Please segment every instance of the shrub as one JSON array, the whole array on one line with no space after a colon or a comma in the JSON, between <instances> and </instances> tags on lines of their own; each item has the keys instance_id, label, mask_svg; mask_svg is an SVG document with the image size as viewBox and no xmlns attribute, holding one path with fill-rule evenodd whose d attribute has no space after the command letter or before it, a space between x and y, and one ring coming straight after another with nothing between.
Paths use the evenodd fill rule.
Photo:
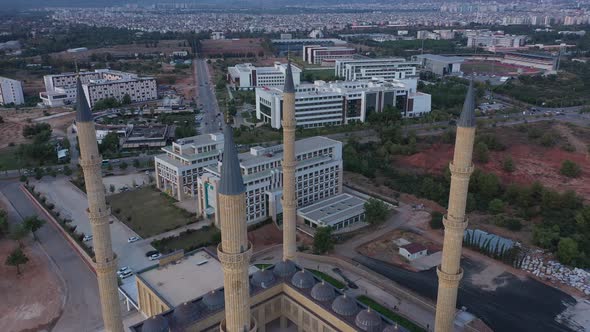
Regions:
<instances>
[{"instance_id":1,"label":"shrub","mask_svg":"<svg viewBox=\"0 0 590 332\"><path fill-rule=\"evenodd\" d=\"M475 160L483 163L487 163L489 160L489 153L487 144L483 142L480 142L475 145L474 152L474 158Z\"/></svg>"},{"instance_id":2,"label":"shrub","mask_svg":"<svg viewBox=\"0 0 590 332\"><path fill-rule=\"evenodd\" d=\"M119 208L117 208L114 210L115 214L119 214L121 211L121 209Z\"/></svg>"},{"instance_id":3,"label":"shrub","mask_svg":"<svg viewBox=\"0 0 590 332\"><path fill-rule=\"evenodd\" d=\"M513 172L515 169L515 167L513 159L509 156L508 156L503 160L502 164L502 167L504 171L509 172Z\"/></svg>"},{"instance_id":4,"label":"shrub","mask_svg":"<svg viewBox=\"0 0 590 332\"><path fill-rule=\"evenodd\" d=\"M432 229L442 229L444 225L443 224L443 214L437 211L435 211L431 213L430 226Z\"/></svg>"},{"instance_id":5,"label":"shrub","mask_svg":"<svg viewBox=\"0 0 590 332\"><path fill-rule=\"evenodd\" d=\"M19 179L21 182L25 182L27 179L28 178L24 175L21 175Z\"/></svg>"},{"instance_id":6,"label":"shrub","mask_svg":"<svg viewBox=\"0 0 590 332\"><path fill-rule=\"evenodd\" d=\"M574 162L570 160L564 160L562 164L560 171L561 174L568 177L573 178L579 177L581 174L581 169L579 165Z\"/></svg>"},{"instance_id":7,"label":"shrub","mask_svg":"<svg viewBox=\"0 0 590 332\"><path fill-rule=\"evenodd\" d=\"M488 205L488 209L490 213L497 214L501 213L504 211L505 205L503 201L499 199L496 198L496 199L491 200Z\"/></svg>"}]
</instances>

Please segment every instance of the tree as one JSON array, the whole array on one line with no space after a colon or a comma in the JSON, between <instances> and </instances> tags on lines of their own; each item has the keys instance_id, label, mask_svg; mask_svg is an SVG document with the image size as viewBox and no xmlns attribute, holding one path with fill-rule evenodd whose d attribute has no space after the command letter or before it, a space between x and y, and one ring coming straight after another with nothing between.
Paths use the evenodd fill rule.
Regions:
<instances>
[{"instance_id":1,"label":"tree","mask_svg":"<svg viewBox=\"0 0 590 332\"><path fill-rule=\"evenodd\" d=\"M369 224L374 224L372 225L379 224L384 222L388 215L388 209L386 205L380 200L375 199L373 198L368 199L364 204L366 220Z\"/></svg>"},{"instance_id":2,"label":"tree","mask_svg":"<svg viewBox=\"0 0 590 332\"><path fill-rule=\"evenodd\" d=\"M118 151L119 147L119 138L117 134L113 132L109 132L102 140L99 146L99 148L100 152L104 154L106 152L115 153Z\"/></svg>"},{"instance_id":3,"label":"tree","mask_svg":"<svg viewBox=\"0 0 590 332\"><path fill-rule=\"evenodd\" d=\"M322 254L332 249L334 244L334 241L332 237L332 227L317 227L315 233L313 247L314 253L318 254Z\"/></svg>"},{"instance_id":4,"label":"tree","mask_svg":"<svg viewBox=\"0 0 590 332\"><path fill-rule=\"evenodd\" d=\"M578 243L573 239L568 237L565 237L560 239L558 246L557 255L558 258L562 263L570 265L574 265L579 255L578 247Z\"/></svg>"},{"instance_id":5,"label":"tree","mask_svg":"<svg viewBox=\"0 0 590 332\"><path fill-rule=\"evenodd\" d=\"M444 225L443 224L443 214L437 211L433 211L431 215L430 226L432 229L442 229Z\"/></svg>"},{"instance_id":6,"label":"tree","mask_svg":"<svg viewBox=\"0 0 590 332\"><path fill-rule=\"evenodd\" d=\"M489 160L489 153L487 144L483 142L479 142L475 145L474 150L474 158L475 160L483 163L487 163Z\"/></svg>"},{"instance_id":7,"label":"tree","mask_svg":"<svg viewBox=\"0 0 590 332\"><path fill-rule=\"evenodd\" d=\"M27 256L25 254L20 247L16 247L10 254L7 258L5 262L6 265L11 266L15 266L17 269L17 275L21 275L20 269L20 265L26 264L29 260Z\"/></svg>"},{"instance_id":8,"label":"tree","mask_svg":"<svg viewBox=\"0 0 590 332\"><path fill-rule=\"evenodd\" d=\"M7 215L6 211L2 210L0 210L0 238L8 234L9 234L9 227Z\"/></svg>"},{"instance_id":9,"label":"tree","mask_svg":"<svg viewBox=\"0 0 590 332\"><path fill-rule=\"evenodd\" d=\"M560 171L561 174L568 177L573 178L579 177L581 174L581 169L579 165L574 162L570 160L566 160L562 162L562 165Z\"/></svg>"},{"instance_id":10,"label":"tree","mask_svg":"<svg viewBox=\"0 0 590 332\"><path fill-rule=\"evenodd\" d=\"M120 163L119 167L121 170L125 170L128 166L128 164L124 161Z\"/></svg>"},{"instance_id":11,"label":"tree","mask_svg":"<svg viewBox=\"0 0 590 332\"><path fill-rule=\"evenodd\" d=\"M39 218L35 215L36 216L31 216L24 219L23 222L23 227L25 228L32 233L35 240L37 240L36 234L35 232L42 227L45 223L45 221Z\"/></svg>"},{"instance_id":12,"label":"tree","mask_svg":"<svg viewBox=\"0 0 590 332\"><path fill-rule=\"evenodd\" d=\"M114 184L110 184L109 189L110 192L113 193L115 192L115 188L116 189Z\"/></svg>"},{"instance_id":13,"label":"tree","mask_svg":"<svg viewBox=\"0 0 590 332\"><path fill-rule=\"evenodd\" d=\"M64 175L69 176L72 174L72 171L69 166L64 166L63 170L64 174Z\"/></svg>"},{"instance_id":14,"label":"tree","mask_svg":"<svg viewBox=\"0 0 590 332\"><path fill-rule=\"evenodd\" d=\"M123 98L122 99L121 104L124 105L128 105L132 103L132 102L131 98L129 94L125 94Z\"/></svg>"},{"instance_id":15,"label":"tree","mask_svg":"<svg viewBox=\"0 0 590 332\"><path fill-rule=\"evenodd\" d=\"M511 156L507 156L503 161L502 163L502 167L504 171L512 173L510 172L512 172L516 169L515 168L514 162Z\"/></svg>"},{"instance_id":16,"label":"tree","mask_svg":"<svg viewBox=\"0 0 590 332\"><path fill-rule=\"evenodd\" d=\"M133 167L138 168L140 167L140 163L139 159L134 159L133 162Z\"/></svg>"},{"instance_id":17,"label":"tree","mask_svg":"<svg viewBox=\"0 0 590 332\"><path fill-rule=\"evenodd\" d=\"M488 205L488 211L494 214L499 214L503 212L505 207L505 205L503 201L499 199L496 198L496 199L491 200Z\"/></svg>"},{"instance_id":18,"label":"tree","mask_svg":"<svg viewBox=\"0 0 590 332\"><path fill-rule=\"evenodd\" d=\"M21 241L26 237L26 236L29 232L29 229L25 227L22 223L21 225L17 225L13 227L11 231L10 236L12 239L17 241L22 248L23 245Z\"/></svg>"}]
</instances>

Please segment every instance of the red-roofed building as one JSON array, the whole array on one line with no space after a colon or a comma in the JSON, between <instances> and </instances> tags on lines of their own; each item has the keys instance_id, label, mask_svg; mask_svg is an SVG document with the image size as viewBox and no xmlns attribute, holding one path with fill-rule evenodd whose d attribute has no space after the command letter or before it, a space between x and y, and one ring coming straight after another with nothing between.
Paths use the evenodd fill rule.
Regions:
<instances>
[{"instance_id":1,"label":"red-roofed building","mask_svg":"<svg viewBox=\"0 0 590 332\"><path fill-rule=\"evenodd\" d=\"M427 248L421 244L417 243L412 243L399 247L399 254L409 260L412 261L416 259L427 255Z\"/></svg>"}]
</instances>

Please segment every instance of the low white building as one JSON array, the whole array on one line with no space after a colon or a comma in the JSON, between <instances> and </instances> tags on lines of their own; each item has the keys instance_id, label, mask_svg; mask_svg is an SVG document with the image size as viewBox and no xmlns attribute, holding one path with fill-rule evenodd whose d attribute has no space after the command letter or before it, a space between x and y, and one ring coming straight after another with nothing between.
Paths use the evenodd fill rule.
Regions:
<instances>
[{"instance_id":1,"label":"low white building","mask_svg":"<svg viewBox=\"0 0 590 332\"><path fill-rule=\"evenodd\" d=\"M298 223L304 224L312 228L323 227L330 227L335 231L339 231L355 225L365 220L365 212L364 205L366 201L358 197L343 193L338 195L308 206L301 208L297 210Z\"/></svg>"},{"instance_id":2,"label":"low white building","mask_svg":"<svg viewBox=\"0 0 590 332\"><path fill-rule=\"evenodd\" d=\"M46 91L40 93L40 97L44 104L51 107L67 105L73 103L76 99L76 82L77 76L79 76L90 107L92 108L97 101L107 98L114 98L121 101L125 95L129 95L132 102L139 102L157 99L157 86L155 78L149 77L139 77L136 74L106 69L101 69L91 72L68 73L44 76L44 80Z\"/></svg>"},{"instance_id":3,"label":"low white building","mask_svg":"<svg viewBox=\"0 0 590 332\"><path fill-rule=\"evenodd\" d=\"M16 80L4 77L0 77L0 105L7 105L9 104L20 105L24 103L24 98L22 86L21 82Z\"/></svg>"},{"instance_id":4,"label":"low white building","mask_svg":"<svg viewBox=\"0 0 590 332\"><path fill-rule=\"evenodd\" d=\"M302 84L296 87L295 114L298 127L309 128L340 125L355 122L365 122L371 112L381 112L389 106L399 109L403 117L419 117L431 111L431 95L415 92L415 79L413 84L409 86L399 81L388 82L375 80L369 81L346 81L331 82L317 81L313 84ZM281 88L257 88L256 93L256 115L258 119L277 129L281 128L283 92Z\"/></svg>"},{"instance_id":5,"label":"low white building","mask_svg":"<svg viewBox=\"0 0 590 332\"><path fill-rule=\"evenodd\" d=\"M403 58L381 58L369 59L356 59L336 60L335 65L335 75L347 81L366 80L377 78L387 80L397 80L412 79L417 77L417 67L421 64L416 61L407 61Z\"/></svg>"},{"instance_id":6,"label":"low white building","mask_svg":"<svg viewBox=\"0 0 590 332\"><path fill-rule=\"evenodd\" d=\"M277 87L285 85L285 79L287 64L282 64L279 62L275 62L273 67L257 67L249 63L239 64L228 68L228 78L229 82L235 85L236 89L253 89L257 87ZM296 66L292 64L293 81L296 86L300 84L300 77L302 70Z\"/></svg>"},{"instance_id":7,"label":"low white building","mask_svg":"<svg viewBox=\"0 0 590 332\"><path fill-rule=\"evenodd\" d=\"M421 244L417 243L410 243L399 247L399 254L410 261L412 261L416 259L427 255L427 248Z\"/></svg>"},{"instance_id":8,"label":"low white building","mask_svg":"<svg viewBox=\"0 0 590 332\"><path fill-rule=\"evenodd\" d=\"M415 56L413 58L420 63L425 70L441 76L452 74L456 74L461 73L461 65L464 61L464 59L460 57L452 56L445 56L430 54L424 54Z\"/></svg>"}]
</instances>

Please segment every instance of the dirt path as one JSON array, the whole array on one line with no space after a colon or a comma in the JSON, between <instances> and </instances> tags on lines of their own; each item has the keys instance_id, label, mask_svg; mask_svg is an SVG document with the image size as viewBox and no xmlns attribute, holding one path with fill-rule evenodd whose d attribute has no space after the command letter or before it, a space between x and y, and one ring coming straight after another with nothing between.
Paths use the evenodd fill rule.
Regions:
<instances>
[{"instance_id":1,"label":"dirt path","mask_svg":"<svg viewBox=\"0 0 590 332\"><path fill-rule=\"evenodd\" d=\"M566 137L569 143L575 148L576 152L582 153L586 155L586 158L588 158L588 147L583 141L573 134L571 128L568 127L561 123L557 123L559 124L555 125L555 129L562 135Z\"/></svg>"}]
</instances>

